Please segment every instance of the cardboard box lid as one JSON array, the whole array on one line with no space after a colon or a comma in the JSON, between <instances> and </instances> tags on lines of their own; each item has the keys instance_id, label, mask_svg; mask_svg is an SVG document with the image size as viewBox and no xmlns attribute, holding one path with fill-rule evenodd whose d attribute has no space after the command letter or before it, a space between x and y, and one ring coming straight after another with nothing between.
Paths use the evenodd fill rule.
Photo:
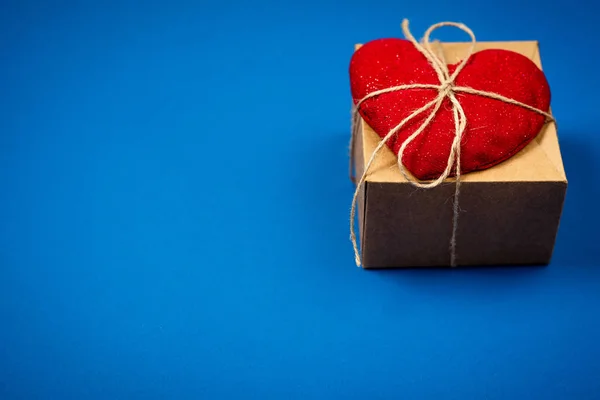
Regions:
<instances>
[{"instance_id":1,"label":"cardboard box lid","mask_svg":"<svg viewBox=\"0 0 600 400\"><path fill-rule=\"evenodd\" d=\"M461 177L462 182L496 182L551 181L566 182L566 177L562 161L555 124L551 123L545 125L533 141L518 153L509 159L491 168L466 174ZM388 147L384 147L379 153L369 171L367 182L407 183L398 169L397 158ZM498 48L517 52L529 58L541 69L541 60L537 41L513 41L511 42L477 42L475 51ZM363 160L368 160L381 139L363 120L362 127L362 140ZM456 63L466 56L470 43L442 43L443 50L448 63Z\"/></svg>"}]
</instances>

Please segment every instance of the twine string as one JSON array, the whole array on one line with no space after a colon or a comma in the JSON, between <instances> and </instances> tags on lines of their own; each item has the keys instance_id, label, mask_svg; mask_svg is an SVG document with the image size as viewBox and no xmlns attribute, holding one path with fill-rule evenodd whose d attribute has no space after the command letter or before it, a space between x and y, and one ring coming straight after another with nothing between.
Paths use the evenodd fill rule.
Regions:
<instances>
[{"instance_id":1,"label":"twine string","mask_svg":"<svg viewBox=\"0 0 600 400\"><path fill-rule=\"evenodd\" d=\"M476 39L472 30L462 23L448 22L440 22L429 27L425 32L422 44L417 41L409 30L409 22L405 19L402 23L402 28L405 38L411 42L419 52L425 56L436 73L440 84L410 84L394 86L371 92L358 101L352 109L352 130L350 147L351 157L353 157L355 143L360 127L360 107L366 100L388 93L405 90L436 90L438 94L435 98L413 112L392 128L378 144L371 155L358 182L351 176L356 185L356 189L353 196L350 215L350 238L353 245L356 265L361 266L360 251L358 247L354 225L358 195L368 176L369 171L377 155L387 142L409 122L431 108L429 114L415 131L402 143L397 156L397 162L399 170L408 183L419 188L430 189L438 186L447 179L455 167L455 187L453 199L453 207L452 230L449 247L450 253L450 266L456 266L456 241L460 210L459 203L461 180L461 141L467 126L467 119L463 108L456 96L457 93L466 93L498 100L510 104L516 105L545 116L547 120L554 122L552 115L544 111L493 92L482 91L470 87L456 86L454 81L468 62L475 49ZM445 169L439 177L431 181L413 180L402 162L403 155L408 145L424 131L434 118L447 97L450 101L453 113L455 134L452 142L447 164ZM461 61L451 75L442 51L437 54L432 47L431 34L435 30L447 26L455 27L467 33L472 40L466 57Z\"/></svg>"}]
</instances>

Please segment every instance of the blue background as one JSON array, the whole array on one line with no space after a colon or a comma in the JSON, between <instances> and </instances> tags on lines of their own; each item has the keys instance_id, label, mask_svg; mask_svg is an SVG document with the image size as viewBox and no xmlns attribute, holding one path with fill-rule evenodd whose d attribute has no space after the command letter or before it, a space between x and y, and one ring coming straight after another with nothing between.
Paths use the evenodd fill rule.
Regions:
<instances>
[{"instance_id":1,"label":"blue background","mask_svg":"<svg viewBox=\"0 0 600 400\"><path fill-rule=\"evenodd\" d=\"M265 0L194 3L141 1L35 3L22 1L2 2L0 18L0 399L271 398L458 399L541 398L600 399L600 261L598 225L600 143L597 93L600 87L595 14L593 2L491 1L286 1ZM366 271L354 267L347 220L353 188L346 175L350 101L347 68L354 43L400 35L400 21L409 17L417 37L431 24L445 19L466 22L481 40L540 39L545 71L553 89L553 111L558 119L562 149L570 184L554 258L550 267L440 270ZM447 29L436 36L444 40L463 40L462 33Z\"/></svg>"}]
</instances>

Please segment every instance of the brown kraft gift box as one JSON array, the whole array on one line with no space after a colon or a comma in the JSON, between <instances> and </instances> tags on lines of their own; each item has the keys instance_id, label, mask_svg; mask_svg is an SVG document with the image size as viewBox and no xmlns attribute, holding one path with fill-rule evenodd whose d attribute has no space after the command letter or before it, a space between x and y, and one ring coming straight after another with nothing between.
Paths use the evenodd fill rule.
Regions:
<instances>
[{"instance_id":1,"label":"brown kraft gift box","mask_svg":"<svg viewBox=\"0 0 600 400\"><path fill-rule=\"evenodd\" d=\"M548 264L551 258L567 187L567 181L561 157L555 124L549 122L529 145L510 159L489 169L466 174L461 177L460 212L456 241L456 259L458 265ZM449 181L431 189L419 189L407 182L398 169L396 156L386 146L379 153L359 194L358 205L358 217L362 266L366 268L450 266L449 244L452 228L454 181ZM354 147L353 166L358 178L362 175L366 162L381 139L363 120ZM475 51L495 48L515 51L531 59L541 68L539 49L537 41L515 42L477 42ZM442 48L449 63L457 62L465 56L471 43L443 43Z\"/></svg>"}]
</instances>

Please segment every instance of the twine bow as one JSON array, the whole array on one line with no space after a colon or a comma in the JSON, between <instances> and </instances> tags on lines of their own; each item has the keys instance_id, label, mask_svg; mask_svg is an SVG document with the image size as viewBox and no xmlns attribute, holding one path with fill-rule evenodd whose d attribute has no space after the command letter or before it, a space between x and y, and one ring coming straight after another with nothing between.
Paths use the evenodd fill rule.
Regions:
<instances>
[{"instance_id":1,"label":"twine bow","mask_svg":"<svg viewBox=\"0 0 600 400\"><path fill-rule=\"evenodd\" d=\"M400 171L406 180L415 187L427 189L437 187L451 174L453 167L455 168L455 189L453 203L453 211L452 232L450 242L450 266L456 266L456 238L460 211L459 204L461 169L461 140L467 125L466 115L462 106L456 97L456 93L467 93L490 98L525 108L545 116L548 121L556 122L551 114L521 102L503 96L496 93L483 91L467 87L454 85L456 78L468 62L470 57L474 52L476 41L473 31L462 23L448 22L440 22L429 27L425 33L422 44L415 39L409 29L409 22L405 19L402 23L403 34L427 59L437 74L440 84L411 84L395 86L370 93L358 101L353 109L352 120L351 156L354 144L360 124L359 107L368 99L387 93L404 90L421 89L436 90L438 94L434 99L414 111L389 131L387 135L381 140L373 152L357 185L352 202L350 218L350 237L354 249L356 265L361 266L360 252L357 243L354 223L358 194L368 175L369 170L377 155L387 142L391 138L411 120L431 108L431 112L419 127L402 143L397 156L397 163ZM437 179L427 182L412 179L402 162L403 155L408 145L425 130L437 113L446 98L450 100L453 113L455 132L446 168ZM430 36L433 31L445 26L455 27L467 33L471 39L471 45L467 55L459 64L451 75L442 51L440 57L433 51Z\"/></svg>"}]
</instances>

